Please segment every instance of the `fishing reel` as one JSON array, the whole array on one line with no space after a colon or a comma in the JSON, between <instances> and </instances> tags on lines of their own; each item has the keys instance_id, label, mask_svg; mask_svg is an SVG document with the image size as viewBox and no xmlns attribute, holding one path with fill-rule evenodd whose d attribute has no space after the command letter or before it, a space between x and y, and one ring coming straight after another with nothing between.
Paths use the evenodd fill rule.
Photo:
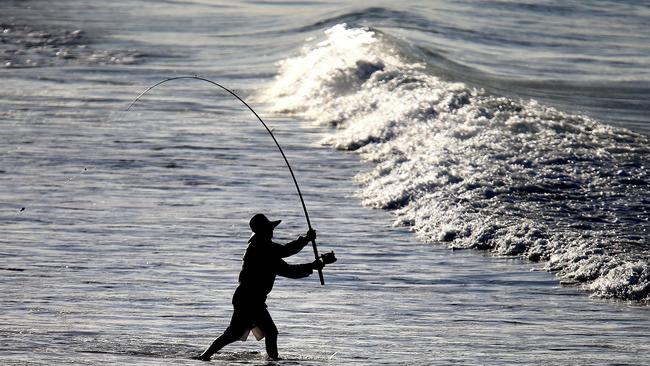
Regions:
<instances>
[{"instance_id":1,"label":"fishing reel","mask_svg":"<svg viewBox=\"0 0 650 366\"><path fill-rule=\"evenodd\" d=\"M335 254L332 250L331 252L322 254L320 257L320 259L323 263L325 265L333 263L337 261L337 257L336 259Z\"/></svg>"}]
</instances>

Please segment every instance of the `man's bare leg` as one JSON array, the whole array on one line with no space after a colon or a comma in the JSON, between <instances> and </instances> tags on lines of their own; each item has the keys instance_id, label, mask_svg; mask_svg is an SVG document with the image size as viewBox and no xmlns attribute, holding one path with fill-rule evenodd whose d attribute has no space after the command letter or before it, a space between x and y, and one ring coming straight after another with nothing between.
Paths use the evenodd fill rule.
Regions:
<instances>
[{"instance_id":1,"label":"man's bare leg","mask_svg":"<svg viewBox=\"0 0 650 366\"><path fill-rule=\"evenodd\" d=\"M234 342L239 339L239 335L229 327L226 331L211 344L201 355L196 358L200 360L209 361L212 355L216 353L224 347L229 344Z\"/></svg>"}]
</instances>

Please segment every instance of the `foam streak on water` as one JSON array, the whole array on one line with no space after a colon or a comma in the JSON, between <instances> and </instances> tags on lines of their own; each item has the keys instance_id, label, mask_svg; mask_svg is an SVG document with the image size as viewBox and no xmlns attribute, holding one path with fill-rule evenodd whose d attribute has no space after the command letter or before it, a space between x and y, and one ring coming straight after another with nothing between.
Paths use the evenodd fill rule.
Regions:
<instances>
[{"instance_id":1,"label":"foam streak on water","mask_svg":"<svg viewBox=\"0 0 650 366\"><path fill-rule=\"evenodd\" d=\"M324 141L344 150L356 150L365 158L375 163L374 168L357 176L365 205L395 211L397 223L410 226L423 238L433 243L446 242L450 247L486 249L498 255L521 255L533 261L541 261L564 282L578 284L600 296L643 301L650 301L650 272L648 243L650 182L647 137L619 128L615 128L583 116L564 113L531 100L516 100L495 96L459 83L444 81L428 72L425 65L404 60L397 41L387 39L378 32L364 28L351 28L340 23L326 31L326 39L319 43L307 45L299 56L282 61L278 76L264 96L279 111L298 112L320 123L336 125L337 131Z\"/></svg>"}]
</instances>

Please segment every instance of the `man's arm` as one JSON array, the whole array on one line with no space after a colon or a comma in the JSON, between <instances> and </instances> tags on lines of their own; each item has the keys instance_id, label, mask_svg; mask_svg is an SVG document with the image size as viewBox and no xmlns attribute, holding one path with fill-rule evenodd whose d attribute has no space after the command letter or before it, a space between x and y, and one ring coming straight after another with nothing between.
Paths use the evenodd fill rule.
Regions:
<instances>
[{"instance_id":1,"label":"man's arm","mask_svg":"<svg viewBox=\"0 0 650 366\"><path fill-rule=\"evenodd\" d=\"M308 263L295 265L289 264L283 260L279 259L277 264L276 273L281 276L294 279L306 277L312 274L313 270L315 267L314 263Z\"/></svg>"},{"instance_id":2,"label":"man's arm","mask_svg":"<svg viewBox=\"0 0 650 366\"><path fill-rule=\"evenodd\" d=\"M310 229L305 236L301 236L297 239L284 245L277 245L274 250L276 251L278 256L282 258L288 257L295 254L299 253L308 243L316 238L316 230Z\"/></svg>"}]
</instances>

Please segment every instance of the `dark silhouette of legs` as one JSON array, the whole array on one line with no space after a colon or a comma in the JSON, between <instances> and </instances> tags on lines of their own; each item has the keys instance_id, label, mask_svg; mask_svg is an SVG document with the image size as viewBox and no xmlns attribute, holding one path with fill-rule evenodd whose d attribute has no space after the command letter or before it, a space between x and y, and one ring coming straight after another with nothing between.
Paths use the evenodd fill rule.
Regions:
<instances>
[{"instance_id":1,"label":"dark silhouette of legs","mask_svg":"<svg viewBox=\"0 0 650 366\"><path fill-rule=\"evenodd\" d=\"M245 332L256 326L260 328L263 332L265 337L265 344L268 357L275 360L279 359L277 345L278 331L268 311L265 307L261 307L253 309L235 309L230 324L223 334L214 341L206 351L196 358L203 360L210 360L210 357L227 345L240 339Z\"/></svg>"},{"instance_id":2,"label":"dark silhouette of legs","mask_svg":"<svg viewBox=\"0 0 650 366\"><path fill-rule=\"evenodd\" d=\"M263 309L255 320L255 324L264 332L265 338L265 343L267 354L270 359L279 359L278 354L277 341L278 335L278 331L267 309Z\"/></svg>"}]
</instances>

